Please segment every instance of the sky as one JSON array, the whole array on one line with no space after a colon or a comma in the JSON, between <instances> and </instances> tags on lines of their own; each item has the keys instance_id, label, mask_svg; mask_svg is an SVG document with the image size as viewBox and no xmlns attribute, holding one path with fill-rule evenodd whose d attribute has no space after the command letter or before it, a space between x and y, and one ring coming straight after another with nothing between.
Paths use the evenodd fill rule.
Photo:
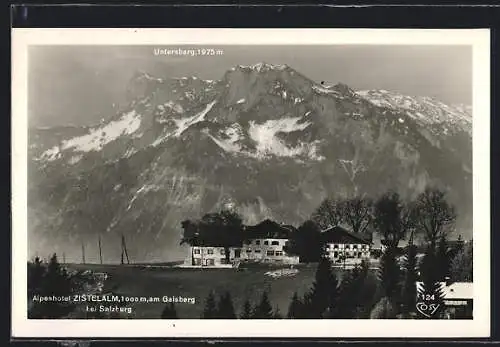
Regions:
<instances>
[{"instance_id":1,"label":"sky","mask_svg":"<svg viewBox=\"0 0 500 347\"><path fill-rule=\"evenodd\" d=\"M220 79L227 70L237 65L249 65L261 62L288 65L316 82L336 83L343 82L355 90L384 89L415 96L431 96L449 104L472 104L472 50L471 46L361 45L279 46L231 46L32 46L29 51L28 84L28 110L30 126L45 127L65 125L90 125L113 115L113 104L123 104L128 81L136 71L143 71L159 77L172 77L195 76L206 79ZM223 53L212 56L155 56L154 48L215 49Z\"/></svg>"}]
</instances>

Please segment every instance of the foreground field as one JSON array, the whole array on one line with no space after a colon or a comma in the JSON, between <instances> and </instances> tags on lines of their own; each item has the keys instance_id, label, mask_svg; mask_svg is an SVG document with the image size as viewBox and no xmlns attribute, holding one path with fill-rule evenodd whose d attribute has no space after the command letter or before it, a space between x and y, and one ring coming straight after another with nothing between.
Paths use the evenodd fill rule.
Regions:
<instances>
[{"instance_id":1,"label":"foreground field","mask_svg":"<svg viewBox=\"0 0 500 347\"><path fill-rule=\"evenodd\" d=\"M278 308L282 315L286 315L291 298L296 290L300 295L308 290L314 281L316 266L312 264L298 267L299 271L295 276L274 278L264 275L269 269L258 268L241 270L225 269L212 269L192 270L167 267L127 266L105 265L80 265L71 267L82 269L88 269L98 272L104 272L108 274L108 278L105 283L104 292L108 291L128 297L150 297L179 296L189 298L194 298L194 303L179 303L175 305L179 318L200 318L208 294L213 289L217 295L226 291L231 293L236 313L239 314L246 298L253 304L257 303L261 296L263 291L267 289L271 303L275 309ZM124 318L151 319L160 318L161 313L166 304L161 302L118 304L123 306L132 307L132 314L120 315ZM116 305L113 303L94 303L93 306L106 305ZM82 315L87 305L82 305L79 309ZM339 278L342 274L339 269Z\"/></svg>"}]
</instances>

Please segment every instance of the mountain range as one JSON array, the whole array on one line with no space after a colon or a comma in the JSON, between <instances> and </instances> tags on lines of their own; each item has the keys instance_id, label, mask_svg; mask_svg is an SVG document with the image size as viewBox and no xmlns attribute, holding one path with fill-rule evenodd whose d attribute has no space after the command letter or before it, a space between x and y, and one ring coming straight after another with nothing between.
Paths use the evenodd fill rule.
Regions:
<instances>
[{"instance_id":1,"label":"mountain range","mask_svg":"<svg viewBox=\"0 0 500 347\"><path fill-rule=\"evenodd\" d=\"M374 198L390 189L398 191L404 198L411 199L428 185L436 185L447 191L449 200L458 209L457 232L466 237L472 235L472 109L466 105L447 105L430 97L413 97L386 90L356 91L344 84L327 85L313 81L289 66L259 63L251 66L234 66L218 80L203 80L194 76L175 78L137 72L128 85L124 103L115 107L115 114L93 126L67 126L29 129L29 149L28 218L30 257L39 252L64 252L79 260L82 242L86 248L86 259L97 259L97 238L102 237L104 261L119 261L121 234L125 236L131 258L137 261L173 260L185 255L179 245L182 220L201 217L205 213L229 207L237 209L249 225L267 218L296 225L306 220L325 197L344 197L362 193Z\"/></svg>"}]
</instances>

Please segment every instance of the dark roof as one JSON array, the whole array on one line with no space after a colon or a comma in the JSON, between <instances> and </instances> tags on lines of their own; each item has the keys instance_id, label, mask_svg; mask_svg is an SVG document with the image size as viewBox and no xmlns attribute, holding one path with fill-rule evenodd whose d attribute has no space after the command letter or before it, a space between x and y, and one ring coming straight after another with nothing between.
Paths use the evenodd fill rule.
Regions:
<instances>
[{"instance_id":1,"label":"dark roof","mask_svg":"<svg viewBox=\"0 0 500 347\"><path fill-rule=\"evenodd\" d=\"M322 232L323 241L330 243L355 244L370 244L373 243L360 235L357 235L340 226L335 226L327 229Z\"/></svg>"},{"instance_id":2,"label":"dark roof","mask_svg":"<svg viewBox=\"0 0 500 347\"><path fill-rule=\"evenodd\" d=\"M290 238L290 234L296 231L296 228L290 225L280 224L276 222L266 219L258 224L251 226L246 226L244 232L246 239L261 238L267 238L286 239Z\"/></svg>"},{"instance_id":3,"label":"dark roof","mask_svg":"<svg viewBox=\"0 0 500 347\"><path fill-rule=\"evenodd\" d=\"M193 243L193 246L208 247L224 247L224 243L218 240L214 239L201 239ZM227 242L226 246L231 247L241 247L242 245L242 241L240 240L231 240Z\"/></svg>"}]
</instances>

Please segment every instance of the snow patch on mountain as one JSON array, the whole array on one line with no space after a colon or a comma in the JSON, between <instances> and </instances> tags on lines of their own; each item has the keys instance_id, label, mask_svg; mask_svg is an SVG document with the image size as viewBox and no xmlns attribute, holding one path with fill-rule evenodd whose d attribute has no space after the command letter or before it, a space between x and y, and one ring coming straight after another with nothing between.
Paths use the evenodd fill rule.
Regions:
<instances>
[{"instance_id":1,"label":"snow patch on mountain","mask_svg":"<svg viewBox=\"0 0 500 347\"><path fill-rule=\"evenodd\" d=\"M251 121L249 123L248 135L245 135L244 131L240 124L235 123L223 130L221 135L215 136L210 133L208 129L203 130L217 145L225 151L234 154L238 154L260 160L265 159L271 156L284 157L292 157L297 158L302 156L315 160L322 160L325 158L318 154L318 145L321 141L315 141L312 143L302 143L294 147L288 146L276 136L278 133L298 131L306 129L311 123L307 122L303 123L299 123L302 117L295 117L293 118L284 118L276 120L269 120L261 124ZM249 136L256 144L255 152L242 147L240 141Z\"/></svg>"},{"instance_id":2,"label":"snow patch on mountain","mask_svg":"<svg viewBox=\"0 0 500 347\"><path fill-rule=\"evenodd\" d=\"M163 81L163 79L154 77L147 73L146 72L141 72L137 78L137 80L144 79L152 81L156 81L162 83Z\"/></svg>"},{"instance_id":3,"label":"snow patch on mountain","mask_svg":"<svg viewBox=\"0 0 500 347\"><path fill-rule=\"evenodd\" d=\"M146 184L136 191L136 192L130 201L126 210L128 211L132 206L135 201L139 196L140 194L144 194L151 191L159 191L160 189L161 188L155 185L150 185Z\"/></svg>"},{"instance_id":4,"label":"snow patch on mountain","mask_svg":"<svg viewBox=\"0 0 500 347\"><path fill-rule=\"evenodd\" d=\"M356 93L366 99L376 106L389 108L396 111L405 111L406 115L414 119L421 124L426 125L440 123L453 123L457 125L462 129L467 131L471 131L472 123L472 118L468 108L462 105L458 106L451 106L430 97L410 96L403 95L396 92L392 92L385 90L363 90Z\"/></svg>"},{"instance_id":5,"label":"snow patch on mountain","mask_svg":"<svg viewBox=\"0 0 500 347\"><path fill-rule=\"evenodd\" d=\"M209 136L220 148L227 152L238 153L242 153L242 149L238 141L242 139L244 136L242 127L237 123L233 123L232 125L223 130L222 134L223 134L224 138L218 138L214 136L209 133L208 129L204 129L203 132Z\"/></svg>"},{"instance_id":6,"label":"snow patch on mountain","mask_svg":"<svg viewBox=\"0 0 500 347\"><path fill-rule=\"evenodd\" d=\"M112 121L105 125L90 130L88 134L70 139L62 142L61 146L55 146L41 154L41 158L50 161L57 159L61 156L61 151L68 149L72 149L77 152L82 152L99 151L106 145L124 135L128 135L132 134L139 129L141 122L141 116L134 110L124 114L118 119Z\"/></svg>"},{"instance_id":7,"label":"snow patch on mountain","mask_svg":"<svg viewBox=\"0 0 500 347\"><path fill-rule=\"evenodd\" d=\"M173 119L176 124L177 128L175 132L174 131L174 136L178 137L179 136L188 128L192 125L197 123L203 121L206 115L212 108L215 104L217 100L215 100L210 103L206 105L206 106L202 111L191 117L189 117L181 119Z\"/></svg>"},{"instance_id":8,"label":"snow patch on mountain","mask_svg":"<svg viewBox=\"0 0 500 347\"><path fill-rule=\"evenodd\" d=\"M238 65L239 68L248 69L250 69L258 72L262 72L272 70L285 70L287 67L287 65L277 64L271 64L263 62L248 66L242 65Z\"/></svg>"},{"instance_id":9,"label":"snow patch on mountain","mask_svg":"<svg viewBox=\"0 0 500 347\"><path fill-rule=\"evenodd\" d=\"M251 139L256 142L256 155L259 157L265 157L270 154L287 157L296 156L304 153L304 149L299 146L294 148L291 148L286 145L275 135L280 132L290 132L302 130L308 127L311 123L307 122L300 124L298 123L301 117L295 117L291 118L284 118L276 120L268 120L262 124L258 124L253 121L249 122L250 127L248 131Z\"/></svg>"},{"instance_id":10,"label":"snow patch on mountain","mask_svg":"<svg viewBox=\"0 0 500 347\"><path fill-rule=\"evenodd\" d=\"M333 95L340 96L340 93L337 91L332 89L317 85L313 85L312 88L314 91L320 94Z\"/></svg>"},{"instance_id":11,"label":"snow patch on mountain","mask_svg":"<svg viewBox=\"0 0 500 347\"><path fill-rule=\"evenodd\" d=\"M242 99L240 99L235 103L237 104L241 104L245 102L246 101L243 97Z\"/></svg>"},{"instance_id":12,"label":"snow patch on mountain","mask_svg":"<svg viewBox=\"0 0 500 347\"><path fill-rule=\"evenodd\" d=\"M79 162L83 157L82 155L75 155L77 156L73 156L69 159L68 163L71 165L73 165Z\"/></svg>"}]
</instances>

